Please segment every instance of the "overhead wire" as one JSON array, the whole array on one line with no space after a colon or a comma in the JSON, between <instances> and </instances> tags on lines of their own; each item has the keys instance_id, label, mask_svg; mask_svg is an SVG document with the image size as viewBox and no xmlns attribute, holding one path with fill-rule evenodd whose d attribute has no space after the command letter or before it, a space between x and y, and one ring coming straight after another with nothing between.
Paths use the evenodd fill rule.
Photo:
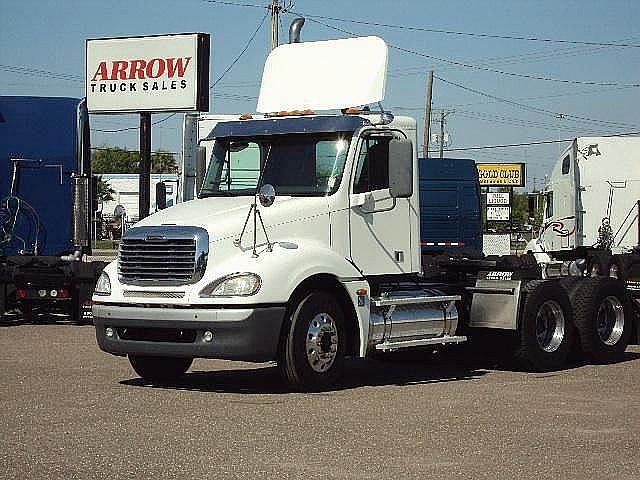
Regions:
<instances>
[{"instance_id":1,"label":"overhead wire","mask_svg":"<svg viewBox=\"0 0 640 480\"><path fill-rule=\"evenodd\" d=\"M402 52L442 62L447 64L460 66L465 68L488 72L518 78L523 78L542 81L569 84L603 86L617 86L640 87L640 83L626 83L606 81L593 81L583 80L561 79L556 78L530 74L523 74L514 72L510 72L494 68L480 65L476 65L454 60L447 59L428 54L389 43L387 43L389 47ZM330 29L353 36L357 36L357 34L339 27L325 23L313 18L309 18L310 21L318 24Z\"/></svg>"},{"instance_id":2,"label":"overhead wire","mask_svg":"<svg viewBox=\"0 0 640 480\"><path fill-rule=\"evenodd\" d=\"M482 150L502 148L507 148L527 146L541 145L571 142L575 139L573 138L564 138L566 139L549 140L525 142L518 143L477 146L450 148L445 148L442 150L450 152L455 151L463 151ZM608 138L615 137L636 136L640 135L640 131L636 131L632 132L628 132L612 134L604 134L599 136ZM440 149L435 150L429 150L429 152L436 152Z\"/></svg>"},{"instance_id":3,"label":"overhead wire","mask_svg":"<svg viewBox=\"0 0 640 480\"><path fill-rule=\"evenodd\" d=\"M340 22L404 30L444 34L451 35L513 40L565 44L589 46L624 47L625 48L640 48L640 44L630 43L584 41L575 40L557 39L541 37L516 35L506 35L486 33L457 31L453 30L440 29L429 27L421 27L393 24L371 21L348 19L330 16L312 15L289 10L292 14L303 16L311 20L316 19L321 19Z\"/></svg>"},{"instance_id":4,"label":"overhead wire","mask_svg":"<svg viewBox=\"0 0 640 480\"><path fill-rule=\"evenodd\" d=\"M480 90L469 87L463 85L443 78L434 74L434 78L445 83L475 94L479 95L520 108L537 113L554 116L556 118L561 119L565 118L574 119L589 123L597 123L620 127L629 127L636 128L637 125L590 118L571 114L554 111L532 106L494 95L488 93Z\"/></svg>"}]
</instances>

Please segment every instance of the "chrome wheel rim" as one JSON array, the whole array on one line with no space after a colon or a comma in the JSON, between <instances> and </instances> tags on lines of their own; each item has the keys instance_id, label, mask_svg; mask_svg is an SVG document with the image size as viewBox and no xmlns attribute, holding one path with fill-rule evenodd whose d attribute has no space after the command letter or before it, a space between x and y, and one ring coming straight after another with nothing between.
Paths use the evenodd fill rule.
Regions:
<instances>
[{"instance_id":1,"label":"chrome wheel rim","mask_svg":"<svg viewBox=\"0 0 640 480\"><path fill-rule=\"evenodd\" d=\"M607 345L614 345L622 338L625 320L624 315L624 309L622 304L618 298L614 296L609 296L604 299L600 305L597 314L597 331L600 339Z\"/></svg>"},{"instance_id":2,"label":"chrome wheel rim","mask_svg":"<svg viewBox=\"0 0 640 480\"><path fill-rule=\"evenodd\" d=\"M338 340L338 331L334 319L327 313L317 313L309 324L306 339L306 354L307 360L311 368L316 372L322 373L328 371L333 364L337 356Z\"/></svg>"},{"instance_id":3,"label":"chrome wheel rim","mask_svg":"<svg viewBox=\"0 0 640 480\"><path fill-rule=\"evenodd\" d=\"M609 275L611 278L619 279L620 278L619 271L619 267L615 264L613 264L610 266Z\"/></svg>"},{"instance_id":4,"label":"chrome wheel rim","mask_svg":"<svg viewBox=\"0 0 640 480\"><path fill-rule=\"evenodd\" d=\"M565 334L565 320L563 310L557 302L552 300L548 300L539 307L536 319L536 337L539 347L546 352L553 352L557 350L563 342Z\"/></svg>"}]
</instances>

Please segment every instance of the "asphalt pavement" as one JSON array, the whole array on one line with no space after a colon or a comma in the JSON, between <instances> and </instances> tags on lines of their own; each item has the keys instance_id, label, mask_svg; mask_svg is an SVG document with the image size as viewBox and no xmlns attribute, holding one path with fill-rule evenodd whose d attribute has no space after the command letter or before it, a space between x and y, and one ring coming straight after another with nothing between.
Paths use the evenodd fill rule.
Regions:
<instances>
[{"instance_id":1,"label":"asphalt pavement","mask_svg":"<svg viewBox=\"0 0 640 480\"><path fill-rule=\"evenodd\" d=\"M412 352L369 361L349 361L343 382L330 392L310 394L288 392L274 365L207 360L197 360L182 381L169 387L153 387L138 379L126 360L101 352L96 345L93 327L67 324L26 325L11 321L0 326L0 478L30 479L181 478L403 479L407 478L576 479L640 479L640 347L630 346L622 362L610 365L573 365L565 370L541 374L512 371L491 357L454 350L447 353Z\"/></svg>"}]
</instances>

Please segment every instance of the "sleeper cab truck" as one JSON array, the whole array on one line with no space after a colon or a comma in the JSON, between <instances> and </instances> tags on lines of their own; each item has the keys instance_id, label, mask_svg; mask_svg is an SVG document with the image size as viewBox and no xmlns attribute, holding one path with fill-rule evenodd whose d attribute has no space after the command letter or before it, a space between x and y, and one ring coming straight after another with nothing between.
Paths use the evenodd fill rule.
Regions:
<instances>
[{"instance_id":1,"label":"sleeper cab truck","mask_svg":"<svg viewBox=\"0 0 640 480\"><path fill-rule=\"evenodd\" d=\"M620 356L628 340L626 297L616 290L608 293L623 306L622 331L619 311L603 320L611 332L598 336L599 322L584 320L581 331L574 324L574 313L561 278L544 279L533 256L487 261L476 251L447 252L465 227L480 230L479 189L476 176L463 187L467 201L478 202L458 231L446 236L429 230L430 223L461 212L452 208L461 195L435 191L433 195L450 195L447 201L427 195L430 161L417 159L415 119L362 112L354 115L313 115L218 122L205 140L210 143L207 171L196 198L150 216L125 232L116 261L108 265L99 279L93 296L97 342L105 352L128 357L136 373L153 382L167 382L186 372L195 357L232 359L257 362L276 361L285 379L296 388L308 390L326 389L338 379L346 357L364 357L373 352L464 342L476 327L511 332L514 359L529 369L544 370L560 368L575 345L587 346L586 353L607 360ZM468 162L460 162L459 172L469 171ZM472 248L474 232L465 233ZM451 160L449 167L433 167L456 172ZM587 345L583 334L595 341Z\"/></svg>"},{"instance_id":2,"label":"sleeper cab truck","mask_svg":"<svg viewBox=\"0 0 640 480\"><path fill-rule=\"evenodd\" d=\"M91 253L91 228L95 206L92 200L95 184L91 176L89 132L89 121L84 99L48 97L0 96L0 316L4 317L9 311L20 310L27 320L37 321L41 314L60 313L70 315L75 323L91 322L91 297L94 285L105 263L85 261Z\"/></svg>"},{"instance_id":3,"label":"sleeper cab truck","mask_svg":"<svg viewBox=\"0 0 640 480\"><path fill-rule=\"evenodd\" d=\"M543 225L539 237L528 244L526 250L534 255L547 277L568 276L591 278L588 282L575 282L569 296L606 298L605 292L611 290L612 278L623 282L635 313L632 340L638 342L638 311L640 307L640 171L638 160L640 153L640 136L607 137L579 137L573 140L559 157L540 198L544 203ZM613 301L606 307L619 312L623 310L622 305ZM571 301L577 305L581 302L577 298Z\"/></svg>"}]
</instances>

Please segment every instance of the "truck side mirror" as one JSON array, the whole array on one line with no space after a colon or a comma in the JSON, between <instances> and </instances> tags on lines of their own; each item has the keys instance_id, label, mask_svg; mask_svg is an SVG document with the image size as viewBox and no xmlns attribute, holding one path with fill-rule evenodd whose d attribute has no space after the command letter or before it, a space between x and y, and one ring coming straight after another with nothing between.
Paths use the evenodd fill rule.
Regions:
<instances>
[{"instance_id":1,"label":"truck side mirror","mask_svg":"<svg viewBox=\"0 0 640 480\"><path fill-rule=\"evenodd\" d=\"M158 210L162 210L167 208L167 192L166 185L164 182L160 182L155 185L156 208Z\"/></svg>"},{"instance_id":2,"label":"truck side mirror","mask_svg":"<svg viewBox=\"0 0 640 480\"><path fill-rule=\"evenodd\" d=\"M392 198L407 198L412 196L414 180L413 177L413 148L410 140L400 140L394 139L389 142L389 189Z\"/></svg>"},{"instance_id":3,"label":"truck side mirror","mask_svg":"<svg viewBox=\"0 0 640 480\"><path fill-rule=\"evenodd\" d=\"M206 171L206 147L202 146L198 146L196 154L196 170L195 189L195 193L199 192L205 177Z\"/></svg>"}]
</instances>

